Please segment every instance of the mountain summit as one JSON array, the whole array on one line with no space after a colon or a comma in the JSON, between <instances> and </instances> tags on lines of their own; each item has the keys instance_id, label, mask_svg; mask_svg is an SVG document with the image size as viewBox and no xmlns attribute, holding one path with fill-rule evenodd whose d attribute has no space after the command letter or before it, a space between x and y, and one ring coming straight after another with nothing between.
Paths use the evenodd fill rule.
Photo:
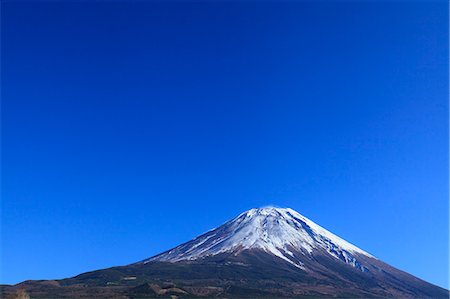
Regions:
<instances>
[{"instance_id":1,"label":"mountain summit","mask_svg":"<svg viewBox=\"0 0 450 299\"><path fill-rule=\"evenodd\" d=\"M312 298L342 297L379 298L449 298L449 291L433 285L389 265L342 239L293 210L288 208L267 207L248 210L218 227L194 239L153 257L128 265L89 272L67 279L48 281L27 281L14 286L3 286L2 293L6 296L12 296L17 290L25 290L34 298L202 298Z\"/></svg>"},{"instance_id":2,"label":"mountain summit","mask_svg":"<svg viewBox=\"0 0 450 299\"><path fill-rule=\"evenodd\" d=\"M174 262L186 260L195 260L223 253L231 253L237 255L246 250L258 249L278 257L300 268L304 269L303 259L311 255L315 251L325 252L332 256L345 262L362 271L366 270L356 258L355 253L371 258L371 255L340 238L293 210L288 208L265 207L252 209L241 214L229 222L198 237L193 240L147 260L143 263L151 261Z\"/></svg>"}]
</instances>

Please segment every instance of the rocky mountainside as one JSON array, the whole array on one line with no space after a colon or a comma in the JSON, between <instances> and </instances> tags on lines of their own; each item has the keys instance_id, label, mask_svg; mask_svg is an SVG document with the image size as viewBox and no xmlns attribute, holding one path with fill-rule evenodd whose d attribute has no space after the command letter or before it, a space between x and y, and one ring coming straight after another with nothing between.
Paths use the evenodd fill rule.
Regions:
<instances>
[{"instance_id":1,"label":"rocky mountainside","mask_svg":"<svg viewBox=\"0 0 450 299\"><path fill-rule=\"evenodd\" d=\"M14 286L2 286L3 295L13 298L19 290L27 292L33 298L197 298L205 297L226 298L322 298L326 297L373 298L449 298L449 292L390 266L364 251L340 238L291 209L269 207L249 210L220 226L192 240L153 257L130 265L106 269L85 273L72 278L50 281L27 281Z\"/></svg>"}]
</instances>

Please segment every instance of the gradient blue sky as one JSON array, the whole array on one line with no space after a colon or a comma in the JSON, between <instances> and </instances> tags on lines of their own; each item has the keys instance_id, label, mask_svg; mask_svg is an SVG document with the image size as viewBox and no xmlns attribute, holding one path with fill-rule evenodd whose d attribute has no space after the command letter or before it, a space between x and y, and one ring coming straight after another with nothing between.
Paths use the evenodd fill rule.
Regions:
<instances>
[{"instance_id":1,"label":"gradient blue sky","mask_svg":"<svg viewBox=\"0 0 450 299\"><path fill-rule=\"evenodd\" d=\"M335 233L394 266L436 284L448 287L448 12L446 1L337 2L286 2L282 3L228 2L214 3L74 2L70 3L2 1L2 283L15 283L27 279L51 279L71 276L85 271L139 261L188 240L253 207L269 205L291 207Z\"/></svg>"}]
</instances>

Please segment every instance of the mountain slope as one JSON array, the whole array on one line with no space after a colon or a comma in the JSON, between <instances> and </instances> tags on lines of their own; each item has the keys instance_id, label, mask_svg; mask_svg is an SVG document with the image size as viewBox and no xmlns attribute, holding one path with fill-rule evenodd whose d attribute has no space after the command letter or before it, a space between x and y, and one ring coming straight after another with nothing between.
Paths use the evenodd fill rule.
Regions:
<instances>
[{"instance_id":1,"label":"mountain slope","mask_svg":"<svg viewBox=\"0 0 450 299\"><path fill-rule=\"evenodd\" d=\"M30 281L14 286L3 288L3 294L10 296L21 287L37 298L155 298L168 297L191 298L196 297L239 298L276 298L281 297L296 298L313 297L410 298L448 298L449 292L388 265L362 250L331 233L293 210L270 207L250 210L214 229L188 242L153 257L134 264L85 273L72 278L55 281Z\"/></svg>"}]
</instances>

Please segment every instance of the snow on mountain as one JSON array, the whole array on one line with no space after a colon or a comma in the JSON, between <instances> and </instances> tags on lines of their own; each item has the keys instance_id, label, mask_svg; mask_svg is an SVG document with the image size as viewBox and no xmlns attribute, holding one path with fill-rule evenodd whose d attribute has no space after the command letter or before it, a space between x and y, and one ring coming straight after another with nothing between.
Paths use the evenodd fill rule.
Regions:
<instances>
[{"instance_id":1,"label":"snow on mountain","mask_svg":"<svg viewBox=\"0 0 450 299\"><path fill-rule=\"evenodd\" d=\"M357 259L357 254L372 258L374 258L369 254L328 231L292 209L284 208L267 207L252 209L243 213L222 225L190 241L147 260L143 262L160 261L173 262L199 259L223 253L231 253L236 255L245 250L259 249L276 256L298 267L303 269L302 256L312 256L316 251L325 252L362 271L366 270Z\"/></svg>"}]
</instances>

